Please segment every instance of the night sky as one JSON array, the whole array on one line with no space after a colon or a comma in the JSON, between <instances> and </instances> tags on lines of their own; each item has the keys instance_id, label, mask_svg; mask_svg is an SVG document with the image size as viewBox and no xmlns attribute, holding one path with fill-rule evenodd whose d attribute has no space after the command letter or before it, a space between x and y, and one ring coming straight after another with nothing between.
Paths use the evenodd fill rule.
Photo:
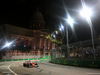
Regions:
<instances>
[{"instance_id":1,"label":"night sky","mask_svg":"<svg viewBox=\"0 0 100 75\"><path fill-rule=\"evenodd\" d=\"M75 35L74 37L73 34L73 33L70 27L69 28L69 37L72 37L72 35L74 39L74 41L78 41L90 39L90 37L91 39L90 28L86 20L79 15L79 11L82 7L81 2L80 0L4 0L0 1L0 21L1 25L4 24L9 24L21 27L28 28L30 24L31 18L34 13L35 12L37 7L38 7L40 11L43 15L45 22L46 28L50 28L51 32L52 31L59 29L58 26L59 26L61 22L65 25L68 23L65 24L64 20L61 18L65 18L66 16L65 8L66 9L67 9L71 16L72 17L74 18L75 22L76 22L74 28L75 26ZM98 0L85 0L86 5L90 7L91 9L92 7L93 12L93 16L91 18L93 24L94 30L94 37L98 37L98 36L100 33L100 1Z\"/></svg>"}]
</instances>

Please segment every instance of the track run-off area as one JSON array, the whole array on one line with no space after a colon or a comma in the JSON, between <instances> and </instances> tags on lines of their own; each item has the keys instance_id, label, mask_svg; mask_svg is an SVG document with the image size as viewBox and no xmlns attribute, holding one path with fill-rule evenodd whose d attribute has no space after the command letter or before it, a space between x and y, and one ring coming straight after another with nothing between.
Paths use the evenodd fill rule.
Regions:
<instances>
[{"instance_id":1,"label":"track run-off area","mask_svg":"<svg viewBox=\"0 0 100 75\"><path fill-rule=\"evenodd\" d=\"M92 68L79 67L73 66L62 65L46 62L44 62L40 63L42 62L37 62L39 66L40 67L34 68L35 67L31 68L23 67L23 63L26 61L10 61L6 62L0 62L0 75L100 75L100 69Z\"/></svg>"}]
</instances>

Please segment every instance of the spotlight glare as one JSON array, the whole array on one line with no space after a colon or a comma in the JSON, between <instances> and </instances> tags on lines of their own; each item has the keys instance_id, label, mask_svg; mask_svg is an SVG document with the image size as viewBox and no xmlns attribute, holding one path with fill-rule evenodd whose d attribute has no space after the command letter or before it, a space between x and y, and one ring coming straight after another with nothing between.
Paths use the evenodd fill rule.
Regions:
<instances>
[{"instance_id":1,"label":"spotlight glare","mask_svg":"<svg viewBox=\"0 0 100 75\"><path fill-rule=\"evenodd\" d=\"M91 9L90 9L85 6L83 9L83 10L80 11L80 15L84 17L85 18L90 18L88 17L92 16L92 12Z\"/></svg>"},{"instance_id":2,"label":"spotlight glare","mask_svg":"<svg viewBox=\"0 0 100 75\"><path fill-rule=\"evenodd\" d=\"M72 26L74 22L72 18L68 16L67 22Z\"/></svg>"},{"instance_id":3,"label":"spotlight glare","mask_svg":"<svg viewBox=\"0 0 100 75\"><path fill-rule=\"evenodd\" d=\"M8 43L8 42L3 46L5 47L9 47L12 43L13 42Z\"/></svg>"},{"instance_id":4,"label":"spotlight glare","mask_svg":"<svg viewBox=\"0 0 100 75\"><path fill-rule=\"evenodd\" d=\"M64 30L64 27L61 23L61 26L59 26L59 30L62 31Z\"/></svg>"},{"instance_id":5,"label":"spotlight glare","mask_svg":"<svg viewBox=\"0 0 100 75\"><path fill-rule=\"evenodd\" d=\"M6 47L10 47L13 42L14 41L10 42L6 42L6 43L1 49L5 48Z\"/></svg>"},{"instance_id":6,"label":"spotlight glare","mask_svg":"<svg viewBox=\"0 0 100 75\"><path fill-rule=\"evenodd\" d=\"M54 38L57 36L53 35Z\"/></svg>"}]
</instances>

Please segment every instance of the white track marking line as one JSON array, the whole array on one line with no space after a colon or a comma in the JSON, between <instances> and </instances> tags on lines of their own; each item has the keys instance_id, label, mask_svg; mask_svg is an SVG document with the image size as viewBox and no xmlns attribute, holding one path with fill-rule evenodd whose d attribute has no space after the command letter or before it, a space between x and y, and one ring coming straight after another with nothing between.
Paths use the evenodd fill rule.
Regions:
<instances>
[{"instance_id":1,"label":"white track marking line","mask_svg":"<svg viewBox=\"0 0 100 75\"><path fill-rule=\"evenodd\" d=\"M17 75L15 72L10 69L11 63L8 67L8 68L10 71L11 72L15 75Z\"/></svg>"}]
</instances>

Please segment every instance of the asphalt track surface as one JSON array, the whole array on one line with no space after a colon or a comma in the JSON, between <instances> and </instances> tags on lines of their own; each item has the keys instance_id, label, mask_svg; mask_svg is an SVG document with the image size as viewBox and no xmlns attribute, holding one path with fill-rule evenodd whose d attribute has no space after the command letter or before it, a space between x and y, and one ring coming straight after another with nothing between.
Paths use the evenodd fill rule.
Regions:
<instances>
[{"instance_id":1,"label":"asphalt track surface","mask_svg":"<svg viewBox=\"0 0 100 75\"><path fill-rule=\"evenodd\" d=\"M31 68L23 67L23 62L25 61L14 61L10 62L0 62L0 75L100 75L100 69L90 68L79 67L71 66L60 65L46 62L42 63L38 62L39 66L38 68Z\"/></svg>"}]
</instances>

